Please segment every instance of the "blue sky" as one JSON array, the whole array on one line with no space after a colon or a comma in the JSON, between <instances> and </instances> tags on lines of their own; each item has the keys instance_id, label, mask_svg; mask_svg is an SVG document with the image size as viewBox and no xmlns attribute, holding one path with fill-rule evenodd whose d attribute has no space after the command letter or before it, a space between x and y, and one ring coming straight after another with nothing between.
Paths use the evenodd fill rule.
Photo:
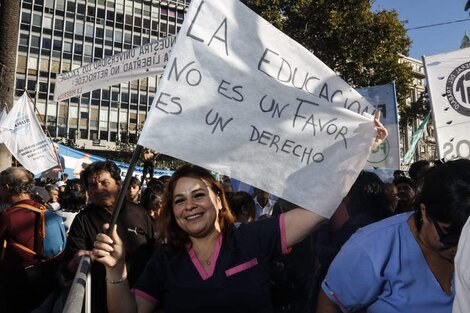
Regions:
<instances>
[{"instance_id":1,"label":"blue sky","mask_svg":"<svg viewBox=\"0 0 470 313\"><path fill-rule=\"evenodd\" d=\"M395 9L399 15L399 19L408 21L405 25L406 29L433 24L442 23L470 18L469 11L463 11L467 0L376 0L373 6L374 9L384 9L388 10ZM433 55L458 49L466 30L470 36L470 20L462 22L408 31L408 35L413 42L410 51L410 56L417 59L421 59L422 55Z\"/></svg>"}]
</instances>

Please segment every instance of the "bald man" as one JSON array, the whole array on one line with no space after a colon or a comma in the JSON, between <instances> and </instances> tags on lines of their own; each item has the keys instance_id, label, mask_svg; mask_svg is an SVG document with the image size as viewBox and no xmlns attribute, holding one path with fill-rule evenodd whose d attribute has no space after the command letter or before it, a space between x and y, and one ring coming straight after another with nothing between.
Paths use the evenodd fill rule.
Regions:
<instances>
[{"instance_id":1,"label":"bald man","mask_svg":"<svg viewBox=\"0 0 470 313\"><path fill-rule=\"evenodd\" d=\"M0 215L0 242L2 246L0 261L0 312L22 313L29 312L40 304L56 287L54 277L54 268L57 264L50 263L46 264L38 260L34 254L36 241L35 234L35 229L38 225L39 214L22 206L30 206L40 209L45 209L42 205L31 198L31 194L34 186L34 179L32 173L21 167L10 167L0 173L0 194L1 200L10 204ZM27 294L27 301L24 300Z\"/></svg>"}]
</instances>

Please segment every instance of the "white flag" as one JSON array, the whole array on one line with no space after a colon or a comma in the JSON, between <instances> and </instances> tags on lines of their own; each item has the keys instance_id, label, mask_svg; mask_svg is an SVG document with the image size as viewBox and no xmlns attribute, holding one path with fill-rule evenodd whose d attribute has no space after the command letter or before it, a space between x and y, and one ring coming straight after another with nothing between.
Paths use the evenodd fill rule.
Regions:
<instances>
[{"instance_id":1,"label":"white flag","mask_svg":"<svg viewBox=\"0 0 470 313\"><path fill-rule=\"evenodd\" d=\"M3 143L3 139L2 132L3 132L2 125L3 125L6 118L8 114L7 111L7 107L5 106L0 114L0 143Z\"/></svg>"},{"instance_id":2,"label":"white flag","mask_svg":"<svg viewBox=\"0 0 470 313\"><path fill-rule=\"evenodd\" d=\"M326 217L331 216L365 164L375 134L372 116L365 113L373 110L366 100L311 53L251 11L238 0L197 0L192 2L168 63L152 107L139 140L139 144L235 178L269 192Z\"/></svg>"},{"instance_id":3,"label":"white flag","mask_svg":"<svg viewBox=\"0 0 470 313\"><path fill-rule=\"evenodd\" d=\"M358 88L357 91L362 95L377 109L381 110L381 121L388 131L388 138L381 144L377 148L373 150L369 157L366 168L399 169L400 165L399 131L398 123L397 104L395 86L394 82L389 84Z\"/></svg>"},{"instance_id":4,"label":"white flag","mask_svg":"<svg viewBox=\"0 0 470 313\"><path fill-rule=\"evenodd\" d=\"M33 173L38 174L58 164L51 141L45 135L33 111L33 105L25 92L18 100L5 119L0 125L1 131L1 135L3 142L9 150L12 155L27 169Z\"/></svg>"},{"instance_id":5,"label":"white flag","mask_svg":"<svg viewBox=\"0 0 470 313\"><path fill-rule=\"evenodd\" d=\"M69 72L57 75L56 84L54 94L54 101L63 101L69 98L94 90L108 87L112 85L145 77L155 76L162 74L169 57L172 47L176 39L176 36L170 36L115 55L106 57L102 59L73 70Z\"/></svg>"},{"instance_id":6,"label":"white flag","mask_svg":"<svg viewBox=\"0 0 470 313\"><path fill-rule=\"evenodd\" d=\"M470 139L468 132L470 125L470 48L466 48L446 53L423 57L431 100L439 157L441 159L450 160L460 158L470 158Z\"/></svg>"}]
</instances>

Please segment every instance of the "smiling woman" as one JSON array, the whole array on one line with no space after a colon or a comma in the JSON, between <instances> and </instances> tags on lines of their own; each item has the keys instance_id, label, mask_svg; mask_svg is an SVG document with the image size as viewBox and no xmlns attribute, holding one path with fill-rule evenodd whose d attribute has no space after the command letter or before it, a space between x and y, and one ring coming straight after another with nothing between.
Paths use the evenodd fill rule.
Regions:
<instances>
[{"instance_id":1,"label":"smiling woman","mask_svg":"<svg viewBox=\"0 0 470 313\"><path fill-rule=\"evenodd\" d=\"M130 313L151 313L161 308L166 313L202 312L247 313L272 313L270 283L272 263L276 257L289 252L290 248L309 235L324 218L312 212L299 208L293 209L281 215L234 227L234 218L229 208L222 185L213 178L208 170L192 165L185 165L175 171L169 181L163 197L163 203L157 223L158 238L160 243L137 282L131 291L127 280L127 272L123 244L115 228L110 237L104 233L97 235L92 254L97 262L104 264L106 268L108 312L113 313L123 312ZM383 141L387 136L387 129L380 123L378 114L375 120L377 134L376 143ZM103 228L107 229L109 225L105 224ZM342 196L338 190L338 197Z\"/></svg>"},{"instance_id":2,"label":"smiling woman","mask_svg":"<svg viewBox=\"0 0 470 313\"><path fill-rule=\"evenodd\" d=\"M222 185L213 178L209 171L193 165L186 165L177 170L170 179L163 198L163 204L158 221L159 240L162 244L155 251L139 281L131 291L125 281L127 270L124 265L124 253L121 241L115 231L111 239L103 234L98 235L93 254L107 267L108 291L109 312L152 312L157 308L162 308L166 312L272 312L269 284L271 261L277 256L287 253L290 247L306 236L322 218L314 213L301 209L295 209L280 216L234 227L234 218L229 208Z\"/></svg>"}]
</instances>

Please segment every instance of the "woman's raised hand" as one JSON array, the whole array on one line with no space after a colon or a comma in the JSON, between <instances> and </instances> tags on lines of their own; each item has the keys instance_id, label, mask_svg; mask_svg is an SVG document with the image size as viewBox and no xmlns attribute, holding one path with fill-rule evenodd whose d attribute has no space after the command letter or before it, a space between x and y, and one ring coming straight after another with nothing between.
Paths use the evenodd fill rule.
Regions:
<instances>
[{"instance_id":1,"label":"woman's raised hand","mask_svg":"<svg viewBox=\"0 0 470 313\"><path fill-rule=\"evenodd\" d=\"M124 259L124 248L122 242L117 233L116 224L110 237L104 233L109 229L109 225L107 222L103 227L104 232L97 235L94 243L94 247L92 251L92 259L97 261L103 264L107 267L113 268L118 264L123 263Z\"/></svg>"},{"instance_id":2,"label":"woman's raised hand","mask_svg":"<svg viewBox=\"0 0 470 313\"><path fill-rule=\"evenodd\" d=\"M376 149L388 136L388 131L385 127L380 121L381 112L382 111L378 110L375 112L374 119L374 123L376 127L376 135L374 143L372 147L372 150Z\"/></svg>"}]
</instances>

